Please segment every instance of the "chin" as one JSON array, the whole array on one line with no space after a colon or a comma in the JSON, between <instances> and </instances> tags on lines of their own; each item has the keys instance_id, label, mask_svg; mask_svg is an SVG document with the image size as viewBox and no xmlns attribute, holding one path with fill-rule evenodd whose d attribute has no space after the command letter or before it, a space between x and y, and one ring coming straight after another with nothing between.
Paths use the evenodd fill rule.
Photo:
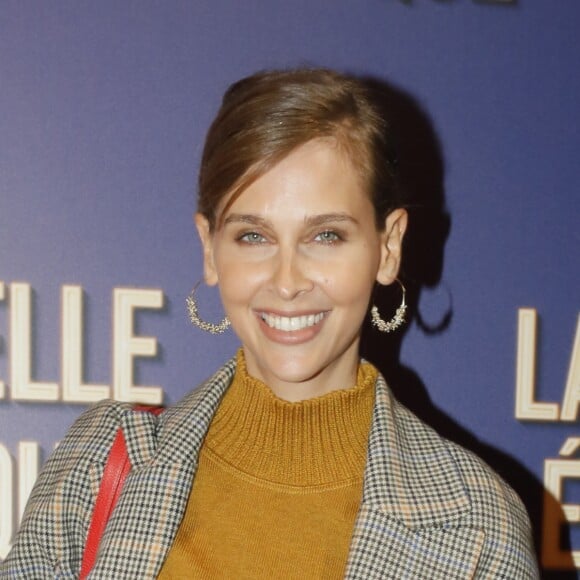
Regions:
<instances>
[{"instance_id":1,"label":"chin","mask_svg":"<svg viewBox=\"0 0 580 580\"><path fill-rule=\"evenodd\" d=\"M265 371L267 367L270 376L275 376L279 381L301 383L309 380L315 377L323 370L319 362L316 364L305 356L288 355L286 356L276 356L268 365L263 367Z\"/></svg>"},{"instance_id":2,"label":"chin","mask_svg":"<svg viewBox=\"0 0 580 580\"><path fill-rule=\"evenodd\" d=\"M312 387L316 383L319 387L317 379L319 378L325 383L329 380L329 371L331 376L335 368L340 365L341 359L334 359L328 360L322 355L316 353L312 348L308 351L299 353L278 353L274 356L270 357L266 365L261 366L264 372L274 380L288 384L293 383L298 384L312 382ZM325 385L331 389L333 389L332 385Z\"/></svg>"}]
</instances>

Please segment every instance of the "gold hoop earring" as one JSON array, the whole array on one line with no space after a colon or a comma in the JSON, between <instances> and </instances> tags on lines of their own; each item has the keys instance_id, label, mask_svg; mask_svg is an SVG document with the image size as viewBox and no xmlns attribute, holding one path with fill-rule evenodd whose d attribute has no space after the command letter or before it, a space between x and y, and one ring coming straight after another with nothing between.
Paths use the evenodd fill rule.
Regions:
<instances>
[{"instance_id":1,"label":"gold hoop earring","mask_svg":"<svg viewBox=\"0 0 580 580\"><path fill-rule=\"evenodd\" d=\"M406 289L399 279L396 279L402 290L402 300L400 305L397 309L392 319L387 322L382 319L379 313L377 306L373 305L371 309L371 322L379 331L387 333L393 332L401 326L402 326L405 321L405 315L407 307L405 300L406 293Z\"/></svg>"},{"instance_id":2,"label":"gold hoop earring","mask_svg":"<svg viewBox=\"0 0 580 580\"><path fill-rule=\"evenodd\" d=\"M194 325L205 331L215 335L224 333L230 326L232 324L226 315L222 321L217 324L204 321L199 317L198 306L195 297L195 293L201 281L196 283L193 289L186 299L186 304L190 320Z\"/></svg>"}]
</instances>

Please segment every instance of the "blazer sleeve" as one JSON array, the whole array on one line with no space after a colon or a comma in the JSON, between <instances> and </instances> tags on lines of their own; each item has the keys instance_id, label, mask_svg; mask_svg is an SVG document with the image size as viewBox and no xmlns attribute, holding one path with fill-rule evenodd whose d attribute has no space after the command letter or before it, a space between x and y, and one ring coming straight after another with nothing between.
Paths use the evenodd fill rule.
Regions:
<instances>
[{"instance_id":1,"label":"blazer sleeve","mask_svg":"<svg viewBox=\"0 0 580 580\"><path fill-rule=\"evenodd\" d=\"M11 550L6 558L0 565L0 579L12 579L77 578L88 529L96 496L109 450L120 423L121 416L127 405L111 401L102 401L82 414L74 424L44 466L33 488Z\"/></svg>"},{"instance_id":2,"label":"blazer sleeve","mask_svg":"<svg viewBox=\"0 0 580 580\"><path fill-rule=\"evenodd\" d=\"M514 578L530 580L539 580L540 577L537 560L533 546L531 527L527 513L520 499L514 491L506 485L504 489L507 510L498 515L494 528L487 530L487 537L479 564L476 577L481 579L502 578Z\"/></svg>"},{"instance_id":3,"label":"blazer sleeve","mask_svg":"<svg viewBox=\"0 0 580 580\"><path fill-rule=\"evenodd\" d=\"M535 580L540 578L537 560L533 545L531 525L526 509L516 492L484 462L466 450L453 446L451 451L455 456L465 482L471 501L470 525L483 530L486 534L475 577L482 580L501 578L524 580Z\"/></svg>"}]
</instances>

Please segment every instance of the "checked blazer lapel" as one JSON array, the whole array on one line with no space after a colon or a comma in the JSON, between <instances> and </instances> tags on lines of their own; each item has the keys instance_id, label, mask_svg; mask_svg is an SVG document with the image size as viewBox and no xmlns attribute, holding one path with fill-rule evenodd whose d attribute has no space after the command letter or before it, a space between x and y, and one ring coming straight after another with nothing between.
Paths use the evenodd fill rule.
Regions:
<instances>
[{"instance_id":1,"label":"checked blazer lapel","mask_svg":"<svg viewBox=\"0 0 580 580\"><path fill-rule=\"evenodd\" d=\"M198 455L209 425L222 397L231 381L235 370L235 361L231 360L211 378L179 403L162 414L156 433L151 438L151 430L135 424L147 413L128 413L122 423L133 468L128 477L117 505L107 527L91 578L151 578L156 577L176 534L185 510L197 466Z\"/></svg>"},{"instance_id":2,"label":"checked blazer lapel","mask_svg":"<svg viewBox=\"0 0 580 580\"><path fill-rule=\"evenodd\" d=\"M471 510L470 500L455 462L446 444L394 399L383 378L378 376L375 407L369 442L368 458L363 489L363 501L358 515L352 540L346 576L350 579L387 578L428 578L432 579L471 578L474 574L484 540L484 531L454 525Z\"/></svg>"}]
</instances>

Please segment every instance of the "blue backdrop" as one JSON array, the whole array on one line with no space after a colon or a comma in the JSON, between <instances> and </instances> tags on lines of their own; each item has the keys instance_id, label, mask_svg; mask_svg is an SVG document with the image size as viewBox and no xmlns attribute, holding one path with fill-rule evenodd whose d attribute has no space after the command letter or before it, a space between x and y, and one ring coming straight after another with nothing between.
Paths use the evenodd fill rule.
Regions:
<instances>
[{"instance_id":1,"label":"blue backdrop","mask_svg":"<svg viewBox=\"0 0 580 580\"><path fill-rule=\"evenodd\" d=\"M161 387L167 404L178 399L236 351L235 336L208 337L188 326L183 299L201 275L201 256L192 221L197 166L205 133L227 84L258 69L303 64L326 65L388 80L398 87L421 121L406 134L405 144L435 158L409 171L421 200L434 198L448 216L448 227L435 228L420 211L414 225L415 242L431 242L435 230L436 246L408 248L428 264L422 274L408 267L415 320L395 348L396 361L377 343L369 345L377 364L384 367L401 399L442 432L479 453L519 491L532 514L538 550L543 553L545 577L575 577L580 567L580 466L578 408L580 398L579 275L580 221L579 36L580 5L576 0L544 1L402 0L184 1L3 1L0 20L0 559L5 555L36 470L92 396L78 382L102 384L96 394L132 393L131 384ZM205 317L221 317L218 294L207 289L202 295ZM151 338L143 344L131 339L131 335Z\"/></svg>"}]
</instances>

